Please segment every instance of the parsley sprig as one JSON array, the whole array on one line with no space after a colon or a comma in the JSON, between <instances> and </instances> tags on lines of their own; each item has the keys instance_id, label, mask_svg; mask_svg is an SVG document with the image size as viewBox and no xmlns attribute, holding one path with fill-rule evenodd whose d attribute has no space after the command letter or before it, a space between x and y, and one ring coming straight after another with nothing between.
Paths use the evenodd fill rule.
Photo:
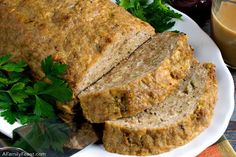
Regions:
<instances>
[{"instance_id":1,"label":"parsley sprig","mask_svg":"<svg viewBox=\"0 0 236 157\"><path fill-rule=\"evenodd\" d=\"M2 111L0 114L3 117L11 124L12 124L19 120L23 124L37 121L43 118L51 118L55 117L55 113L54 108L57 101L63 102L71 100L72 92L65 80L61 79L61 75L63 75L67 67L65 64L61 64L53 61L51 55L42 61L42 69L45 74L45 76L42 80L34 81L30 79L30 77L25 75L24 72L27 66L25 62L21 61L17 62L9 62L11 55L9 54L0 58L0 108Z\"/></svg>"},{"instance_id":2,"label":"parsley sprig","mask_svg":"<svg viewBox=\"0 0 236 157\"><path fill-rule=\"evenodd\" d=\"M132 14L137 17L149 23L155 28L156 32L163 32L170 28L174 26L175 22L171 19L175 18L179 19L181 18L181 14L179 14L170 9L169 7L165 5L167 1L168 0L153 0L153 2L149 4L149 0L117 0L117 4L124 8Z\"/></svg>"},{"instance_id":3,"label":"parsley sprig","mask_svg":"<svg viewBox=\"0 0 236 157\"><path fill-rule=\"evenodd\" d=\"M0 114L8 123L12 124L17 121L28 126L32 126L28 129L28 133L15 143L15 146L30 150L29 148L36 148L39 150L47 149L51 148L57 151L62 151L64 144L69 138L68 126L60 121L55 112L55 108L56 102L65 102L71 100L72 96L72 91L65 80L62 77L66 70L68 65L53 61L52 56L49 56L41 62L41 68L45 75L41 80L34 81L28 74L26 76L27 64L23 61L14 62L10 61L12 54L8 54L0 58ZM54 121L54 123L50 122L47 121Z\"/></svg>"}]
</instances>

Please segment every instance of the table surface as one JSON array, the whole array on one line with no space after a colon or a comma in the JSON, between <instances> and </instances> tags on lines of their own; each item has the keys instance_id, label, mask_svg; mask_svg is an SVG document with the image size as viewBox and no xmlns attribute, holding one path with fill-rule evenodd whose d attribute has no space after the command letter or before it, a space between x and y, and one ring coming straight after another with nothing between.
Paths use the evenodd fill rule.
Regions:
<instances>
[{"instance_id":1,"label":"table surface","mask_svg":"<svg viewBox=\"0 0 236 157\"><path fill-rule=\"evenodd\" d=\"M225 133L225 135L229 141L232 145L235 151L236 151L236 104L235 106L233 116L231 118L231 122L228 128ZM230 69L230 71L232 75L234 80L234 84L236 85L236 70L232 69ZM236 92L234 94L234 100L236 100ZM235 90L236 91L236 87Z\"/></svg>"}]
</instances>

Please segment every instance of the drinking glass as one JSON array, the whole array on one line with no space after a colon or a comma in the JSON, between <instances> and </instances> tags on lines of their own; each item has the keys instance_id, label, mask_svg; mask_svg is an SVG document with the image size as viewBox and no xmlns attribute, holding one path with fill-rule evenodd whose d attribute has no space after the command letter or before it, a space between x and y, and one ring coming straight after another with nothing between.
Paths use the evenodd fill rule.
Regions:
<instances>
[{"instance_id":1,"label":"drinking glass","mask_svg":"<svg viewBox=\"0 0 236 157\"><path fill-rule=\"evenodd\" d=\"M213 0L212 3L212 34L213 38L220 49L224 60L227 65L233 68L236 68L236 0Z\"/></svg>"}]
</instances>

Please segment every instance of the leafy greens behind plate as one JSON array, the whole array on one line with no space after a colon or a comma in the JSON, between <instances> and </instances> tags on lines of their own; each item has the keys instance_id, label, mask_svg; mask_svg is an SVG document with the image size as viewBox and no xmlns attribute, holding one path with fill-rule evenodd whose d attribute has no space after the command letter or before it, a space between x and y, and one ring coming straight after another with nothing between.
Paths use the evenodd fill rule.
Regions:
<instances>
[{"instance_id":1,"label":"leafy greens behind plate","mask_svg":"<svg viewBox=\"0 0 236 157\"><path fill-rule=\"evenodd\" d=\"M149 0L117 0L117 4L124 8L132 14L140 19L149 23L155 28L156 32L163 32L170 28L174 26L175 22L171 20L174 18L180 19L182 15L173 11L167 6L164 4L168 1L164 0L153 0L153 2L149 4Z\"/></svg>"}]
</instances>

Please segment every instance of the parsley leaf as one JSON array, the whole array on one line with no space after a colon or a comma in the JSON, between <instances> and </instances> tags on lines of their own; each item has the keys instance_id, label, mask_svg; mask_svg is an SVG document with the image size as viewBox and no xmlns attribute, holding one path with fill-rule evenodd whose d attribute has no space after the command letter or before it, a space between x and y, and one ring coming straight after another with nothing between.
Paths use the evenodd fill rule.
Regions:
<instances>
[{"instance_id":1,"label":"parsley leaf","mask_svg":"<svg viewBox=\"0 0 236 157\"><path fill-rule=\"evenodd\" d=\"M9 124L14 124L17 119L17 113L13 112L10 110L6 110L0 113L0 114L3 118L4 116L5 121L6 119Z\"/></svg>"},{"instance_id":2,"label":"parsley leaf","mask_svg":"<svg viewBox=\"0 0 236 157\"><path fill-rule=\"evenodd\" d=\"M24 69L27 65L24 61L14 62L8 63L12 55L10 54L8 54L0 58L0 70L3 70L9 72L20 72L24 71Z\"/></svg>"},{"instance_id":3,"label":"parsley leaf","mask_svg":"<svg viewBox=\"0 0 236 157\"><path fill-rule=\"evenodd\" d=\"M117 0L117 4L120 4L118 5L124 8L134 15L135 16L145 21L146 21L146 19L144 15L144 10L143 5L145 6L147 4L147 0L146 1L134 0Z\"/></svg>"},{"instance_id":4,"label":"parsley leaf","mask_svg":"<svg viewBox=\"0 0 236 157\"><path fill-rule=\"evenodd\" d=\"M12 55L10 54L8 54L0 58L0 66L4 64L8 61L10 60L8 59L10 59Z\"/></svg>"},{"instance_id":5,"label":"parsley leaf","mask_svg":"<svg viewBox=\"0 0 236 157\"><path fill-rule=\"evenodd\" d=\"M28 99L28 95L25 93L24 89L25 91L25 84L21 82L17 82L19 83L14 84L9 91L9 94L14 102L15 103L24 103L24 101L27 97Z\"/></svg>"},{"instance_id":6,"label":"parsley leaf","mask_svg":"<svg viewBox=\"0 0 236 157\"><path fill-rule=\"evenodd\" d=\"M25 62L21 61L20 61L16 63L10 63L0 66L0 69L10 72L20 72L24 71L24 69L27 65Z\"/></svg>"},{"instance_id":7,"label":"parsley leaf","mask_svg":"<svg viewBox=\"0 0 236 157\"><path fill-rule=\"evenodd\" d=\"M67 66L66 64L61 64L57 62L54 62L52 58L52 56L49 56L41 62L41 66L46 76L52 76L58 78L62 77L60 76L62 75L66 72Z\"/></svg>"},{"instance_id":8,"label":"parsley leaf","mask_svg":"<svg viewBox=\"0 0 236 157\"><path fill-rule=\"evenodd\" d=\"M0 91L0 108L9 109L9 104L13 103L11 101L11 99L7 93L3 92Z\"/></svg>"},{"instance_id":9,"label":"parsley leaf","mask_svg":"<svg viewBox=\"0 0 236 157\"><path fill-rule=\"evenodd\" d=\"M45 84L41 82L41 86L39 86L43 88L39 89L38 88L39 95L41 95L42 94L51 96L55 99L62 102L65 102L70 100L72 96L72 92L70 88L69 90L67 83L64 81L60 80L56 79L58 80L54 80L54 82L52 84L45 86Z\"/></svg>"},{"instance_id":10,"label":"parsley leaf","mask_svg":"<svg viewBox=\"0 0 236 157\"><path fill-rule=\"evenodd\" d=\"M55 115L53 107L45 101L39 97L38 96L34 96L36 97L36 102L34 110L34 114L41 117L54 117Z\"/></svg>"},{"instance_id":11,"label":"parsley leaf","mask_svg":"<svg viewBox=\"0 0 236 157\"><path fill-rule=\"evenodd\" d=\"M40 117L36 115L32 114L29 114L25 115L21 114L18 116L18 118L21 124L27 124L39 121L40 119Z\"/></svg>"}]
</instances>

